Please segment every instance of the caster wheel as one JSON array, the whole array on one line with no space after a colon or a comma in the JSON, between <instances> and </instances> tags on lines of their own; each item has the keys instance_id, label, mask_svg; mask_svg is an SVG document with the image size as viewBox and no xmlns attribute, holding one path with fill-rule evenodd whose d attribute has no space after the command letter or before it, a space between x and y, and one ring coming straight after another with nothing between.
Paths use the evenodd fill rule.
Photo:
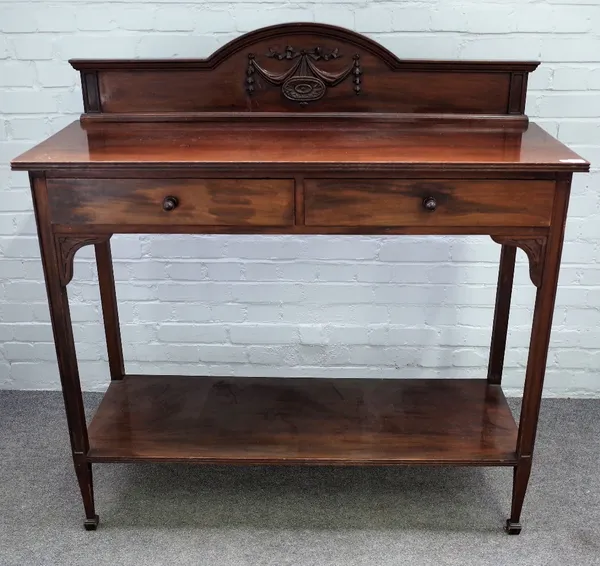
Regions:
<instances>
[{"instance_id":1,"label":"caster wheel","mask_svg":"<svg viewBox=\"0 0 600 566\"><path fill-rule=\"evenodd\" d=\"M99 516L95 515L93 519L86 519L84 522L84 527L86 531L94 531L96 530L99 523Z\"/></svg>"},{"instance_id":2,"label":"caster wheel","mask_svg":"<svg viewBox=\"0 0 600 566\"><path fill-rule=\"evenodd\" d=\"M510 519L506 521L505 529L506 531L509 535L519 535L521 531L522 527L520 523L516 522L511 522Z\"/></svg>"}]
</instances>

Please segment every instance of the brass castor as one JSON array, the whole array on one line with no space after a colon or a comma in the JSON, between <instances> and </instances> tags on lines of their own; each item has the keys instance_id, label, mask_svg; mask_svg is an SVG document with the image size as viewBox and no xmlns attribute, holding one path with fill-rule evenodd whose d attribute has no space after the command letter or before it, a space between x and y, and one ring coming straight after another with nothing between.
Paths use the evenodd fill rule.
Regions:
<instances>
[{"instance_id":1,"label":"brass castor","mask_svg":"<svg viewBox=\"0 0 600 566\"><path fill-rule=\"evenodd\" d=\"M512 522L509 518L506 522L505 528L506 532L510 535L519 535L521 531L522 527L522 525L518 522Z\"/></svg>"},{"instance_id":2,"label":"brass castor","mask_svg":"<svg viewBox=\"0 0 600 566\"><path fill-rule=\"evenodd\" d=\"M99 516L95 515L93 519L86 519L84 522L84 527L86 531L94 531L96 530L99 523Z\"/></svg>"}]
</instances>

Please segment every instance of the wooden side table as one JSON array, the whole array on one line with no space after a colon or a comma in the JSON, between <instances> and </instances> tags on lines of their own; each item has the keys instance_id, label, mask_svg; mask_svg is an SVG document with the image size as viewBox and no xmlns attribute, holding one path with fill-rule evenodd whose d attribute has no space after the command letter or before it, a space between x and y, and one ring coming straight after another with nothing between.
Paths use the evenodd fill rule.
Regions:
<instances>
[{"instance_id":1,"label":"wooden side table","mask_svg":"<svg viewBox=\"0 0 600 566\"><path fill-rule=\"evenodd\" d=\"M92 478L92 463L144 461L253 464L402 465L434 464L514 467L514 486L508 533L519 534L521 511L531 469L572 173L589 169L589 164L528 120L524 113L527 79L537 62L403 61L365 37L337 27L313 24L290 24L261 29L234 40L205 60L75 60L70 63L81 72L85 110L81 119L11 162L13 169L29 171L75 468L83 499L88 531L97 527ZM329 379L145 376L125 373L109 241L114 233L357 234L489 234L502 248L487 379ZM111 376L111 383L90 425L86 425L67 294L76 251L87 244L95 246ZM517 428L502 391L501 381L517 246L526 252L537 293L520 421Z\"/></svg>"}]
</instances>

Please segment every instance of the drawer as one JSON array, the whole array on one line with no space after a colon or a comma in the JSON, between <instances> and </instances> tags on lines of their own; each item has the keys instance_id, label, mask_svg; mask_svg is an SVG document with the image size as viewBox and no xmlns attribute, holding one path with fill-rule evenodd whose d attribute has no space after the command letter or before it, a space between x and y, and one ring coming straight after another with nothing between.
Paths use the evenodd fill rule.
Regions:
<instances>
[{"instance_id":1,"label":"drawer","mask_svg":"<svg viewBox=\"0 0 600 566\"><path fill-rule=\"evenodd\" d=\"M290 179L84 179L50 179L48 181L48 194L51 218L54 224L151 225L209 225L236 226L243 225L276 226L293 224L294 198L294 181Z\"/></svg>"},{"instance_id":2,"label":"drawer","mask_svg":"<svg viewBox=\"0 0 600 566\"><path fill-rule=\"evenodd\" d=\"M531 180L387 179L346 180L342 179L305 179L305 224L311 226L534 226L549 226L554 193L554 181Z\"/></svg>"}]
</instances>

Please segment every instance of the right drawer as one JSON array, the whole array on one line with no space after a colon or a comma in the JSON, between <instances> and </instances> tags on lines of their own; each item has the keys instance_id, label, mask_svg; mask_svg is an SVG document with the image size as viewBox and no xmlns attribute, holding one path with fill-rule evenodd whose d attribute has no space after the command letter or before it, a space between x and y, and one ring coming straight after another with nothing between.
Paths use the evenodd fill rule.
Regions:
<instances>
[{"instance_id":1,"label":"right drawer","mask_svg":"<svg viewBox=\"0 0 600 566\"><path fill-rule=\"evenodd\" d=\"M312 226L504 226L542 227L550 225L555 183L551 180L501 180L419 179L305 179L305 225Z\"/></svg>"}]
</instances>

